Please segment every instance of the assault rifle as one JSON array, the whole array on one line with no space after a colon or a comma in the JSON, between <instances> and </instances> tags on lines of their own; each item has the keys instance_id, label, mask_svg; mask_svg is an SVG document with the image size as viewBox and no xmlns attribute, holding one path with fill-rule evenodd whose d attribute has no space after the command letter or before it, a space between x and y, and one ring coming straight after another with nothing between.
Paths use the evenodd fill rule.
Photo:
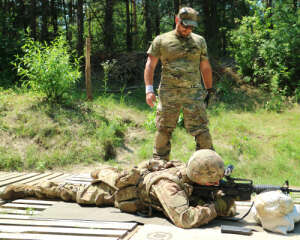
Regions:
<instances>
[{"instance_id":1,"label":"assault rifle","mask_svg":"<svg viewBox=\"0 0 300 240\"><path fill-rule=\"evenodd\" d=\"M254 193L258 194L267 191L272 191L281 190L283 193L288 194L291 192L300 192L300 190L292 189L289 188L289 182L286 180L283 186L265 185L254 185L252 180L248 179L236 178L231 177L230 175L233 169L233 165L229 165L225 171L225 179L220 181L219 185L213 186L195 185L193 191L198 196L205 199L214 199L214 194L220 190L227 196L231 197L237 201L246 201L251 200L251 195Z\"/></svg>"},{"instance_id":2,"label":"assault rifle","mask_svg":"<svg viewBox=\"0 0 300 240\"><path fill-rule=\"evenodd\" d=\"M300 192L300 190L292 189L289 188L289 183L287 179L283 186L265 185L254 185L252 180L239 178L234 178L230 176L233 170L233 165L229 165L225 171L225 179L220 181L218 186L212 185L208 186L204 185L194 185L194 189L193 191L196 195L204 200L209 200L207 201L215 200L215 194L220 191L226 196L233 198L236 201L247 201L251 200L251 195L254 193L258 194L263 192L281 190L283 193L288 194L291 192ZM245 218L250 212L253 206L254 202L253 202L250 208L245 215L239 218L234 217L230 218L225 217L224 220L239 221Z\"/></svg>"}]
</instances>

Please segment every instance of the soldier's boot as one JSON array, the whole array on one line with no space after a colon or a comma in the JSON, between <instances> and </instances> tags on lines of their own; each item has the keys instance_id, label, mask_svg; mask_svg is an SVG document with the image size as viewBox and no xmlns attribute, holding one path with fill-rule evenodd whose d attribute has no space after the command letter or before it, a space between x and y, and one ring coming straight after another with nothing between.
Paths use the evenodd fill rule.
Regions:
<instances>
[{"instance_id":1,"label":"soldier's boot","mask_svg":"<svg viewBox=\"0 0 300 240\"><path fill-rule=\"evenodd\" d=\"M195 136L196 146L196 151L202 149L209 149L214 150L211 136L209 132L210 131L206 131L201 133L200 134Z\"/></svg>"},{"instance_id":2,"label":"soldier's boot","mask_svg":"<svg viewBox=\"0 0 300 240\"><path fill-rule=\"evenodd\" d=\"M17 184L13 185L10 185L5 188L1 193L0 191L0 198L4 200L13 200L28 197L34 197L35 195L35 187L33 186L22 184Z\"/></svg>"},{"instance_id":3,"label":"soldier's boot","mask_svg":"<svg viewBox=\"0 0 300 240\"><path fill-rule=\"evenodd\" d=\"M155 137L155 141L153 155L153 159L156 160L160 160L169 161L169 156L171 149L171 142L170 142L172 134L172 130L159 129L156 133Z\"/></svg>"}]
</instances>

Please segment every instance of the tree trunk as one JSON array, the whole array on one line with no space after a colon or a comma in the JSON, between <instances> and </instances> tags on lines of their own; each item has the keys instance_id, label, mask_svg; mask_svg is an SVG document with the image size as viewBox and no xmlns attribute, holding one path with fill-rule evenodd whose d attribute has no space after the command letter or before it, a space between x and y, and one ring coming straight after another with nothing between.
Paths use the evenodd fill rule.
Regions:
<instances>
[{"instance_id":1,"label":"tree trunk","mask_svg":"<svg viewBox=\"0 0 300 240\"><path fill-rule=\"evenodd\" d=\"M159 2L160 1L156 0L155 8L154 12L155 10L155 34L158 35L160 34L160 9Z\"/></svg>"},{"instance_id":2,"label":"tree trunk","mask_svg":"<svg viewBox=\"0 0 300 240\"><path fill-rule=\"evenodd\" d=\"M37 15L36 12L37 12L36 5L36 0L31 0L30 13L30 25L31 33L31 37L36 40L37 38L37 28L36 19Z\"/></svg>"},{"instance_id":3,"label":"tree trunk","mask_svg":"<svg viewBox=\"0 0 300 240\"><path fill-rule=\"evenodd\" d=\"M210 44L210 49L214 49L217 51L216 41L218 33L217 18L217 0L203 0L204 25L205 27L205 37L208 43L209 46Z\"/></svg>"},{"instance_id":4,"label":"tree trunk","mask_svg":"<svg viewBox=\"0 0 300 240\"><path fill-rule=\"evenodd\" d=\"M182 2L179 0L174 0L174 19L173 28L175 28L176 22L175 21L175 17L178 13L180 8L180 4Z\"/></svg>"},{"instance_id":5,"label":"tree trunk","mask_svg":"<svg viewBox=\"0 0 300 240\"><path fill-rule=\"evenodd\" d=\"M41 41L49 41L48 23L49 13L49 5L48 0L42 0L42 22L41 37Z\"/></svg>"},{"instance_id":6,"label":"tree trunk","mask_svg":"<svg viewBox=\"0 0 300 240\"><path fill-rule=\"evenodd\" d=\"M104 43L105 51L109 52L109 53L113 52L114 46L113 41L114 43L114 32L113 17L113 13L115 0L105 0L106 2L105 7L104 26Z\"/></svg>"},{"instance_id":7,"label":"tree trunk","mask_svg":"<svg viewBox=\"0 0 300 240\"><path fill-rule=\"evenodd\" d=\"M87 100L92 100L92 90L91 73L91 65L90 60L91 50L91 46L90 35L87 39L86 37L86 61L85 74L86 86L87 96Z\"/></svg>"},{"instance_id":8,"label":"tree trunk","mask_svg":"<svg viewBox=\"0 0 300 240\"><path fill-rule=\"evenodd\" d=\"M65 2L66 1L62 0L61 1L63 8L63 12L65 25L66 33L65 31L66 35L66 38L70 46L71 46L71 42L69 38L69 24L67 18L67 14Z\"/></svg>"},{"instance_id":9,"label":"tree trunk","mask_svg":"<svg viewBox=\"0 0 300 240\"><path fill-rule=\"evenodd\" d=\"M73 0L69 0L68 9L69 19L69 23L70 25L74 23L73 5ZM67 36L68 36L67 38L70 43L71 46L72 36L72 31L68 31Z\"/></svg>"},{"instance_id":10,"label":"tree trunk","mask_svg":"<svg viewBox=\"0 0 300 240\"><path fill-rule=\"evenodd\" d=\"M84 23L83 4L83 0L78 0L77 5L77 29L78 33L77 46L77 52L79 56L79 57L83 56L84 41L83 37L84 31Z\"/></svg>"},{"instance_id":11,"label":"tree trunk","mask_svg":"<svg viewBox=\"0 0 300 240\"><path fill-rule=\"evenodd\" d=\"M151 19L152 21L151 14L150 0L145 0L144 12L144 16L146 28L145 39L146 46L150 45L149 44L152 40L152 26Z\"/></svg>"},{"instance_id":12,"label":"tree trunk","mask_svg":"<svg viewBox=\"0 0 300 240\"><path fill-rule=\"evenodd\" d=\"M126 6L126 39L127 51L132 51L132 43L131 26L130 11L129 4L129 0L125 0Z\"/></svg>"},{"instance_id":13,"label":"tree trunk","mask_svg":"<svg viewBox=\"0 0 300 240\"><path fill-rule=\"evenodd\" d=\"M135 47L137 45L138 39L138 32L137 19L136 4L136 0L131 0L132 6L132 29L133 29L132 33L133 37L133 46Z\"/></svg>"},{"instance_id":14,"label":"tree trunk","mask_svg":"<svg viewBox=\"0 0 300 240\"><path fill-rule=\"evenodd\" d=\"M51 0L51 17L53 28L54 33L54 37L56 37L58 32L58 12L57 14L58 8L58 0Z\"/></svg>"}]
</instances>

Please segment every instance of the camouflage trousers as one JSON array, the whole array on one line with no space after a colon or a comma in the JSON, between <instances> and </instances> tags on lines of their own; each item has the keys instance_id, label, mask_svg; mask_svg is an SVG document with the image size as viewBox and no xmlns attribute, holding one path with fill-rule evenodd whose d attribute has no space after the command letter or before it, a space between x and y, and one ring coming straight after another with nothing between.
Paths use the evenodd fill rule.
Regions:
<instances>
[{"instance_id":1,"label":"camouflage trousers","mask_svg":"<svg viewBox=\"0 0 300 240\"><path fill-rule=\"evenodd\" d=\"M202 89L196 88L181 88L171 89L159 88L159 101L157 109L156 124L157 131L156 131L153 155L153 159L162 159L168 161L171 149L171 139L172 133L176 126L181 110L182 110L184 118L184 125L186 129L191 135L195 137L196 146L196 150L203 149L211 149L213 148L211 135L210 135L208 127L208 122L204 100L205 93Z\"/></svg>"}]
</instances>

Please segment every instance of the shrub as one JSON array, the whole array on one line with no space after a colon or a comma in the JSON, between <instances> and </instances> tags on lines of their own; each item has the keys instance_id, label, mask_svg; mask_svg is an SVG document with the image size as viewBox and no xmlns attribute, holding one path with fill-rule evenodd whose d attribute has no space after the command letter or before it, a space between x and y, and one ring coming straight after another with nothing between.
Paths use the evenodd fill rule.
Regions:
<instances>
[{"instance_id":1,"label":"shrub","mask_svg":"<svg viewBox=\"0 0 300 240\"><path fill-rule=\"evenodd\" d=\"M298 37L300 33L299 23L297 21L297 17L298 12L292 7L293 5L284 1L276 1L271 8L265 8L262 4L258 4L257 1L249 1L254 12L253 16L249 16L245 17L241 20L239 28L230 32L232 46L230 50L238 65L240 74L244 75L244 81L252 84L266 88L274 94L280 90L284 90L287 95L294 95L299 83L297 80L300 73L298 68L299 54L300 38Z\"/></svg>"},{"instance_id":2,"label":"shrub","mask_svg":"<svg viewBox=\"0 0 300 240\"><path fill-rule=\"evenodd\" d=\"M18 75L22 77L24 87L28 87L32 90L42 94L46 97L46 99L52 102L60 102L79 79L81 74L79 68L79 63L78 58L76 58L73 52L70 53L65 40L61 37L58 38L49 45L34 41L28 37L25 43L22 47L22 49L25 53L23 57L17 56L14 65L18 71Z\"/></svg>"}]
</instances>

